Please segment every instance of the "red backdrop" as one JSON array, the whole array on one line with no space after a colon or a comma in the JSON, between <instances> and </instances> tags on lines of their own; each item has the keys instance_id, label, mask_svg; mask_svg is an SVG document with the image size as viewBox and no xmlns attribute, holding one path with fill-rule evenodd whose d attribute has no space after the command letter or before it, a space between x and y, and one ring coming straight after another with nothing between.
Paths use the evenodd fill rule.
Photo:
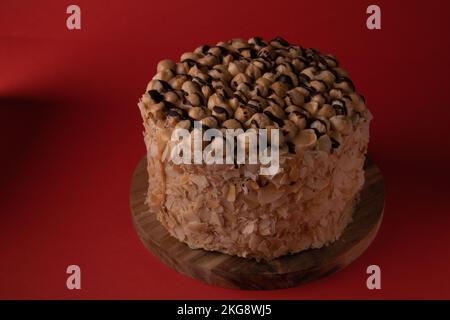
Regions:
<instances>
[{"instance_id":1,"label":"red backdrop","mask_svg":"<svg viewBox=\"0 0 450 320\"><path fill-rule=\"evenodd\" d=\"M448 246L450 241L449 160L449 59L450 1L276 1L272 3L259 1L89 1L24 1L1 0L0 5L0 169L0 298L274 298L304 299L317 298L450 298L450 260ZM237 37L249 38L255 34L268 38L280 35L293 42L336 54L353 78L359 91L365 95L374 118L371 130L370 152L383 173L386 185L386 205L384 222L374 243L359 259L344 270L325 279L292 289L263 292L234 291L208 286L172 271L149 253L140 242L132 226L128 198L129 184L133 169L144 153L141 120L136 104L153 74L158 60L166 57L174 59L201 44ZM367 5L377 3L382 8L382 31L370 31L365 27ZM67 6L74 2L81 7L83 28L79 31L68 31L65 24ZM366 287L366 266L377 263L382 269L382 291L369 291ZM76 264L82 268L82 291L66 290L66 266Z\"/></svg>"}]
</instances>

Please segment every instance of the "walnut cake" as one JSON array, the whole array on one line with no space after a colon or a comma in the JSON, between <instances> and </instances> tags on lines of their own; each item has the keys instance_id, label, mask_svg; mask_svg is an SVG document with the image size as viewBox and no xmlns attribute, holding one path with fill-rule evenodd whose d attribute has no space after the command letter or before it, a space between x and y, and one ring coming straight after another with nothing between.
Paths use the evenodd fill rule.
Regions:
<instances>
[{"instance_id":1,"label":"walnut cake","mask_svg":"<svg viewBox=\"0 0 450 320\"><path fill-rule=\"evenodd\" d=\"M164 59L158 63L156 74L149 83L138 105L144 122L144 138L147 149L147 168L149 173L147 202L151 211L172 236L194 248L217 251L241 257L270 260L281 256L327 245L337 240L352 219L352 214L364 181L363 167L368 146L371 115L366 106L364 97L356 92L354 84L334 56L321 53L317 50L294 45L279 37L266 41L257 36L248 40L238 39L218 43L213 46L203 45L193 51L182 54L179 62ZM275 175L259 175L259 164L175 164L169 160L171 134L176 127L192 130L194 121L199 121L204 128L231 129L280 129L279 170Z\"/></svg>"}]
</instances>

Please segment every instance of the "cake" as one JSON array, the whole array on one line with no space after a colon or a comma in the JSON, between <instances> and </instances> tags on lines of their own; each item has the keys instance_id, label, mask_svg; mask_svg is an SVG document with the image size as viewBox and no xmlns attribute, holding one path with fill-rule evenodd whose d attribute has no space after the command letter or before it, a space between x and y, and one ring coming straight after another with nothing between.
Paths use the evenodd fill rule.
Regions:
<instances>
[{"instance_id":1,"label":"cake","mask_svg":"<svg viewBox=\"0 0 450 320\"><path fill-rule=\"evenodd\" d=\"M352 80L333 55L323 54L317 50L294 45L279 37L266 41L257 36L248 40L238 39L218 43L213 46L204 45L181 55L179 62L164 59L158 63L156 72L138 104L144 123L144 138L147 150L148 189L147 202L151 214L155 214L162 225L172 236L192 247L248 258L268 260L313 248L320 248L336 241L352 219L352 215L364 182L364 164L368 146L371 115L366 106L364 97L356 92ZM174 146L172 136L175 129L182 128L194 133L194 122L200 123L203 129L214 128L223 131L227 129L278 129L280 133L279 146L279 170L271 175L260 175L261 164L195 164L173 163L170 156Z\"/></svg>"}]
</instances>

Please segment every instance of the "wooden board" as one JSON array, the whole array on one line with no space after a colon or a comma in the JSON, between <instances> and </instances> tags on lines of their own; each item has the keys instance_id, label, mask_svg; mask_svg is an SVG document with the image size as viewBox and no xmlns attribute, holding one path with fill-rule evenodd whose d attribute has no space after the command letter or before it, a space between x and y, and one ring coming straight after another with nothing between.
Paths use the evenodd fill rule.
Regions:
<instances>
[{"instance_id":1,"label":"wooden board","mask_svg":"<svg viewBox=\"0 0 450 320\"><path fill-rule=\"evenodd\" d=\"M353 222L347 227L339 240L327 247L305 251L297 254L282 257L269 262L262 262L199 249L191 249L185 244L172 237L168 233L156 219L156 215L150 211L144 202L147 190L146 158L144 157L139 163L133 175L130 191L130 202L133 220L136 230L145 246L164 263L179 272L206 283L227 288L258 290L278 289L291 287L327 276L342 269L352 262L366 250L376 235L382 220L384 204L384 186L383 179L379 170L374 163L368 160L366 164L366 181L361 194L361 200L356 209Z\"/></svg>"}]
</instances>

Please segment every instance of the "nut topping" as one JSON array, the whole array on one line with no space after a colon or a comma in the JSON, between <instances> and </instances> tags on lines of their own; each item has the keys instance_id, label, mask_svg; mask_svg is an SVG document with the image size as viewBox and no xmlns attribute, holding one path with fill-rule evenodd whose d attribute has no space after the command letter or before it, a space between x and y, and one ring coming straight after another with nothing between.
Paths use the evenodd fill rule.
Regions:
<instances>
[{"instance_id":1,"label":"nut topping","mask_svg":"<svg viewBox=\"0 0 450 320\"><path fill-rule=\"evenodd\" d=\"M242 39L220 42L213 46L203 45L190 52L183 53L177 63L171 60L161 60L157 66L156 74L147 86L146 94L141 98L145 108L156 120L167 121L166 126L186 127L192 130L192 120L199 120L204 127L221 129L278 128L282 131L281 148L294 152L317 143L317 150L330 152L339 147L345 136L351 133L355 125L369 117L364 97L355 92L355 87L345 70L340 67L338 62L334 56L321 54L318 50L293 45L279 36L267 42L257 36L246 41Z\"/></svg>"},{"instance_id":2,"label":"nut topping","mask_svg":"<svg viewBox=\"0 0 450 320\"><path fill-rule=\"evenodd\" d=\"M295 143L296 147L296 152L300 150L304 150L305 149L314 147L317 141L317 137L313 129L306 129L301 131L296 135L296 136L293 141Z\"/></svg>"}]
</instances>

